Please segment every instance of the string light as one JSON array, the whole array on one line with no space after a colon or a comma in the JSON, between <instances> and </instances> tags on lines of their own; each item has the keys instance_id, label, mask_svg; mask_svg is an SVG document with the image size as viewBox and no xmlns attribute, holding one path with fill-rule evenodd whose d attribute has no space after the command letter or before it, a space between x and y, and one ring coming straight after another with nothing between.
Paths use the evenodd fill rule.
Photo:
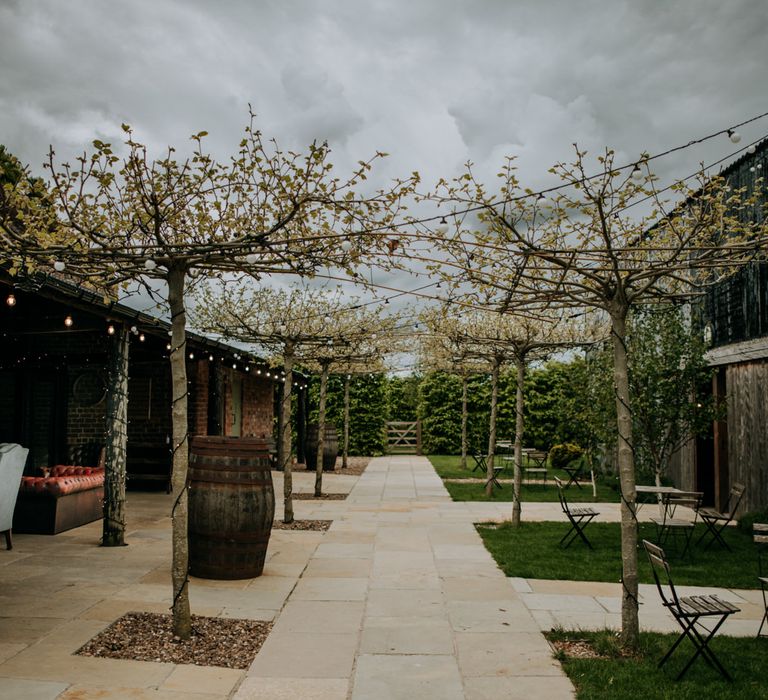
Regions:
<instances>
[{"instance_id":1,"label":"string light","mask_svg":"<svg viewBox=\"0 0 768 700\"><path fill-rule=\"evenodd\" d=\"M343 251L347 252L352 249L352 244L348 239L347 241L346 239L341 242L340 246Z\"/></svg>"},{"instance_id":2,"label":"string light","mask_svg":"<svg viewBox=\"0 0 768 700\"><path fill-rule=\"evenodd\" d=\"M638 182L642 180L644 176L639 164L635 164L635 165L631 173L631 177L633 181Z\"/></svg>"},{"instance_id":3,"label":"string light","mask_svg":"<svg viewBox=\"0 0 768 700\"><path fill-rule=\"evenodd\" d=\"M12 307L16 306L16 300L15 295L11 293L7 296L6 301L7 306Z\"/></svg>"},{"instance_id":4,"label":"string light","mask_svg":"<svg viewBox=\"0 0 768 700\"><path fill-rule=\"evenodd\" d=\"M145 335L144 333L140 333L139 336L139 340L140 342L144 342L145 340Z\"/></svg>"},{"instance_id":5,"label":"string light","mask_svg":"<svg viewBox=\"0 0 768 700\"><path fill-rule=\"evenodd\" d=\"M167 343L166 348L167 350L171 350L171 343Z\"/></svg>"},{"instance_id":6,"label":"string light","mask_svg":"<svg viewBox=\"0 0 768 700\"><path fill-rule=\"evenodd\" d=\"M756 146L753 144L746 149L746 153L751 155L755 153L756 151Z\"/></svg>"},{"instance_id":7,"label":"string light","mask_svg":"<svg viewBox=\"0 0 768 700\"><path fill-rule=\"evenodd\" d=\"M107 327L107 334L111 336L115 334L115 327L114 325L110 323Z\"/></svg>"},{"instance_id":8,"label":"string light","mask_svg":"<svg viewBox=\"0 0 768 700\"><path fill-rule=\"evenodd\" d=\"M211 363L212 362L214 361L214 357L213 355L209 355L208 359Z\"/></svg>"},{"instance_id":9,"label":"string light","mask_svg":"<svg viewBox=\"0 0 768 700\"><path fill-rule=\"evenodd\" d=\"M258 262L259 258L260 257L256 254L252 253L247 255L245 259L248 264L254 264Z\"/></svg>"},{"instance_id":10,"label":"string light","mask_svg":"<svg viewBox=\"0 0 768 700\"><path fill-rule=\"evenodd\" d=\"M64 325L68 328L72 327L74 322L73 323L73 319L71 315L67 315L64 321Z\"/></svg>"},{"instance_id":11,"label":"string light","mask_svg":"<svg viewBox=\"0 0 768 700\"><path fill-rule=\"evenodd\" d=\"M54 270L58 272L62 272L66 269L66 264L62 261L56 260L58 261L54 261L53 266Z\"/></svg>"},{"instance_id":12,"label":"string light","mask_svg":"<svg viewBox=\"0 0 768 700\"><path fill-rule=\"evenodd\" d=\"M732 129L728 129L727 134L732 143L737 144L741 141L741 135L737 132Z\"/></svg>"},{"instance_id":13,"label":"string light","mask_svg":"<svg viewBox=\"0 0 768 700\"><path fill-rule=\"evenodd\" d=\"M145 269L149 271L155 270L157 266L157 263L152 259L150 258L145 260L144 265Z\"/></svg>"},{"instance_id":14,"label":"string light","mask_svg":"<svg viewBox=\"0 0 768 700\"><path fill-rule=\"evenodd\" d=\"M192 352L190 352L188 356L190 360L193 360L194 358L194 353Z\"/></svg>"}]
</instances>

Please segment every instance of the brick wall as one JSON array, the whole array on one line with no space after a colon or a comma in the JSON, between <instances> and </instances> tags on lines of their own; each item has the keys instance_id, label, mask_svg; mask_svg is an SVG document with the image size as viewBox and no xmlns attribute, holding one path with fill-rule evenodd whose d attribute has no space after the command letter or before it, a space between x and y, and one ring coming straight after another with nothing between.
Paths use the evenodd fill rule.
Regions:
<instances>
[{"instance_id":1,"label":"brick wall","mask_svg":"<svg viewBox=\"0 0 768 700\"><path fill-rule=\"evenodd\" d=\"M210 373L209 368L210 363L207 358L188 365L190 394L188 407L189 413L189 424L190 434L197 435L206 435L208 426L209 382Z\"/></svg>"},{"instance_id":2,"label":"brick wall","mask_svg":"<svg viewBox=\"0 0 768 700\"><path fill-rule=\"evenodd\" d=\"M69 366L67 370L68 379L67 402L67 420L66 431L68 447L89 442L104 442L105 429L107 372L104 363L89 363Z\"/></svg>"},{"instance_id":3,"label":"brick wall","mask_svg":"<svg viewBox=\"0 0 768 700\"><path fill-rule=\"evenodd\" d=\"M243 382L243 409L242 432L243 436L271 437L273 432L274 407L273 402L273 385L271 381L257 376L245 375Z\"/></svg>"}]
</instances>

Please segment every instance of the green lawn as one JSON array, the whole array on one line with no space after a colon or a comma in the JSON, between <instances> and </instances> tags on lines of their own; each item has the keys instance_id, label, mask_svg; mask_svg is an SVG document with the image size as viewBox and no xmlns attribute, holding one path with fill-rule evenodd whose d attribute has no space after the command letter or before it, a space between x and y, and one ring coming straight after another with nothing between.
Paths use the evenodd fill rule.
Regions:
<instances>
[{"instance_id":1,"label":"green lawn","mask_svg":"<svg viewBox=\"0 0 768 700\"><path fill-rule=\"evenodd\" d=\"M710 698L721 700L752 700L768 698L768 676L765 671L768 640L763 639L716 636L710 645L718 658L735 680L730 684L699 658L680 681L673 680L691 656L693 647L686 639L661 670L656 665L677 638L676 634L642 633L638 655L629 658L621 656L613 632L553 632L548 636L552 641L566 638L590 641L604 658L588 659L567 657L567 653L557 655L565 671L576 688L578 700L652 700L658 698L669 700L700 700Z\"/></svg>"},{"instance_id":2,"label":"green lawn","mask_svg":"<svg viewBox=\"0 0 768 700\"><path fill-rule=\"evenodd\" d=\"M508 522L499 526L479 524L478 530L487 548L506 575L526 578L618 582L621 574L620 527L618 523L591 523L585 531L594 548L590 550L579 539L567 549L559 547L559 540L567 531L570 524L549 522L533 523L523 522L519 528L513 528ZM743 533L736 528L728 528L724 537L734 551L729 552L714 545L708 550L692 545L691 551L685 558L675 557L674 550L668 547L673 579L677 585L714 586L732 588L757 588L757 554L751 535ZM638 553L640 582L653 583L650 566L642 549ZM640 537L651 540L656 536L653 524L640 524ZM704 530L704 525L697 525L693 542Z\"/></svg>"},{"instance_id":3,"label":"green lawn","mask_svg":"<svg viewBox=\"0 0 768 700\"><path fill-rule=\"evenodd\" d=\"M471 482L463 483L445 482L445 486L454 501L496 501L507 502L513 499L512 484L502 484L502 489L496 488L490 498L486 497L483 483ZM469 456L467 470L460 468L460 456L448 455L429 455L429 459L439 476L444 479L485 478L485 474L481 474L479 470L471 472L474 460ZM546 486L542 485L521 486L521 501L526 502L558 502L558 494L553 475L567 480L567 473L550 469ZM567 491L568 500L575 502L619 502L619 496L615 490L598 482L597 489L597 497L593 496L591 483L584 483L581 488L572 485ZM500 475L501 479L513 478L513 470L511 464L509 470Z\"/></svg>"}]
</instances>

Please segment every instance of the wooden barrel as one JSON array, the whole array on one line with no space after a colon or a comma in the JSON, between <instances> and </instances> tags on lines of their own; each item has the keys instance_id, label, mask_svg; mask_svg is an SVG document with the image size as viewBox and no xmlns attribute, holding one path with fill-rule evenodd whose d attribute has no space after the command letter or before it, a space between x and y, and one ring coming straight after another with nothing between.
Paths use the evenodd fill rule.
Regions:
<instances>
[{"instance_id":1,"label":"wooden barrel","mask_svg":"<svg viewBox=\"0 0 768 700\"><path fill-rule=\"evenodd\" d=\"M323 471L334 471L336 460L339 450L339 444L337 431L335 425L326 422L323 449ZM318 424L313 424L308 426L307 431L306 452L305 456L307 469L315 472L317 464L316 460L318 444Z\"/></svg>"},{"instance_id":2,"label":"wooden barrel","mask_svg":"<svg viewBox=\"0 0 768 700\"><path fill-rule=\"evenodd\" d=\"M188 525L190 573L197 577L213 579L240 579L256 577L262 573L273 520L275 503L267 441L263 438L234 438L215 436L194 436L190 440L189 491L189 521Z\"/></svg>"}]
</instances>

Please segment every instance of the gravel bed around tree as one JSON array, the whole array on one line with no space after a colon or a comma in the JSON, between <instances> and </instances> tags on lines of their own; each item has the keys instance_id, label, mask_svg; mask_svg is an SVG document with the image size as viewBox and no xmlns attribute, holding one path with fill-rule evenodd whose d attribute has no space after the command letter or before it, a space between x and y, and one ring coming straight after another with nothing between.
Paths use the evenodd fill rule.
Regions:
<instances>
[{"instance_id":1,"label":"gravel bed around tree","mask_svg":"<svg viewBox=\"0 0 768 700\"><path fill-rule=\"evenodd\" d=\"M272 529L285 530L323 531L327 531L332 523L332 520L295 520L289 524L284 523L282 520L275 519L273 523Z\"/></svg>"},{"instance_id":2,"label":"gravel bed around tree","mask_svg":"<svg viewBox=\"0 0 768 700\"><path fill-rule=\"evenodd\" d=\"M345 500L348 494L338 493L324 493L319 496L316 496L312 493L293 493L291 497L295 500Z\"/></svg>"},{"instance_id":3,"label":"gravel bed around tree","mask_svg":"<svg viewBox=\"0 0 768 700\"><path fill-rule=\"evenodd\" d=\"M342 457L338 455L333 472L326 471L325 474L331 473L344 475L357 476L361 475L365 470L371 460L371 457L365 456L348 456L348 466L342 469ZM306 464L300 463L296 465L297 471L301 471L302 468L306 468Z\"/></svg>"},{"instance_id":4,"label":"gravel bed around tree","mask_svg":"<svg viewBox=\"0 0 768 700\"><path fill-rule=\"evenodd\" d=\"M247 669L250 665L272 628L272 622L192 615L192 636L187 642L173 636L171 615L142 612L129 612L118 619L77 651L77 655L155 662Z\"/></svg>"}]
</instances>

